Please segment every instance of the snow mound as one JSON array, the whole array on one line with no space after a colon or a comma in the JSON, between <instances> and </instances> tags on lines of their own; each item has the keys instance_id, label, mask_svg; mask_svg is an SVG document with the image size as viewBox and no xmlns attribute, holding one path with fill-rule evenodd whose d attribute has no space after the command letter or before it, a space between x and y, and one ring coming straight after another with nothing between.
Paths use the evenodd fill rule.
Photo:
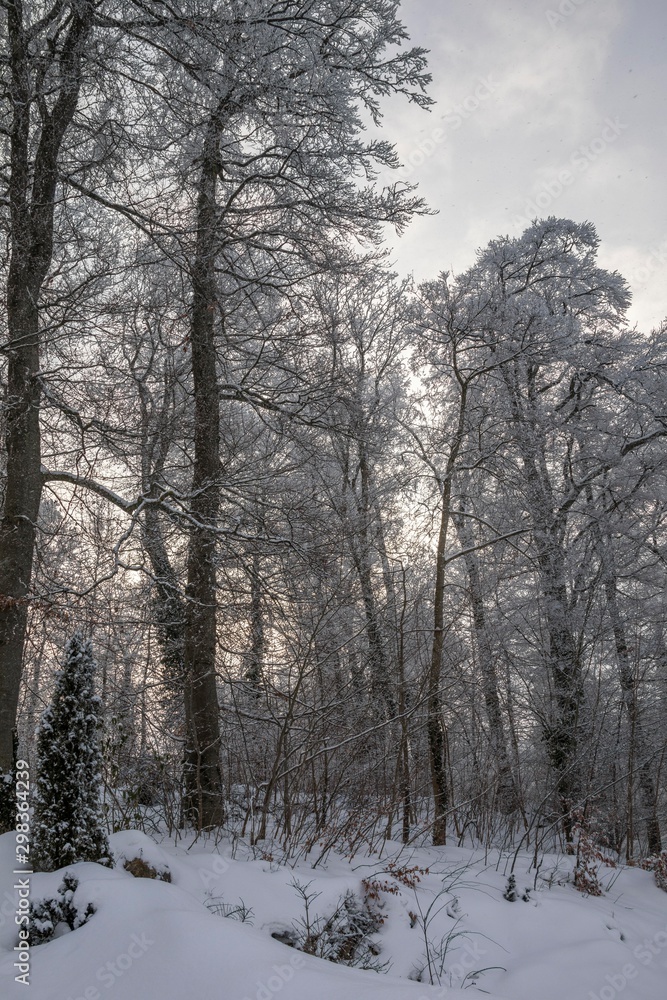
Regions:
<instances>
[{"instance_id":1,"label":"snow mound","mask_svg":"<svg viewBox=\"0 0 667 1000\"><path fill-rule=\"evenodd\" d=\"M30 950L30 991L15 981L17 930L14 920L13 836L0 837L0 993L5 1000L28 996L35 1000L98 1000L114 996L123 1000L410 1000L440 1000L464 989L467 995L509 1000L644 1000L663 1000L667 970L667 894L657 888L650 873L636 869L610 870L605 875L608 891L601 897L583 897L571 884L572 858L544 857L537 880L528 854L519 856L514 868L519 897L514 903L503 898L511 859L461 848L422 849L396 855L357 857L352 861L330 854L325 870L302 863L292 867L277 865L268 858L232 859L228 844L217 848L198 841L185 850L130 830L109 838L117 866L112 870L87 862L66 868L79 881L73 901L81 912L90 904L96 912L74 931L61 926L57 937ZM381 919L377 939L380 960L389 972L363 971L323 961L272 938L282 932L284 940L304 925L304 893L310 897L310 920L320 928L348 892L374 905ZM158 870L169 869L171 882L133 877L122 865L137 856ZM65 871L30 876L32 899L55 894Z\"/></svg>"},{"instance_id":2,"label":"snow mound","mask_svg":"<svg viewBox=\"0 0 667 1000\"><path fill-rule=\"evenodd\" d=\"M30 991L15 981L13 945L5 936L0 954L0 980L3 1000L12 1000L29 995L32 1000L96 1000L113 996L128 1000L269 1000L273 997L289 1000L340 1000L341 995L367 1000L406 1000L437 996L437 991L386 977L333 965L286 947L254 927L214 915L187 890L158 880L132 878L126 873L87 863L71 865L66 869L80 881L75 897L77 905L93 904L96 912L84 926L30 950ZM64 871L30 877L35 896L43 896L62 883ZM216 858L209 856L209 868L214 871Z\"/></svg>"}]
</instances>

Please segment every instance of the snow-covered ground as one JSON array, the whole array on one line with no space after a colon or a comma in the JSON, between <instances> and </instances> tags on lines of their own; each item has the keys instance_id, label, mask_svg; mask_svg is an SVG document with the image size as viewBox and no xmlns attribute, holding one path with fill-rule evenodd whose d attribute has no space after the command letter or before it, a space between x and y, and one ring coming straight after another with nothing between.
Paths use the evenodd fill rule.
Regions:
<instances>
[{"instance_id":1,"label":"snow-covered ground","mask_svg":"<svg viewBox=\"0 0 667 1000\"><path fill-rule=\"evenodd\" d=\"M583 897L571 883L572 858L543 856L536 883L528 854L520 854L514 868L519 893L531 886L527 901L503 899L511 857L454 847L402 851L397 844L381 857L358 855L350 861L332 854L314 870L307 859L292 867L236 849L232 858L230 844L159 845L141 833L129 831L111 837L116 869L81 863L70 867L80 883L74 899L80 911L91 901L96 912L74 932L62 926L56 939L30 949L30 987L14 981L18 959L13 834L0 836L0 995L4 1000L25 997L41 1000L410 1000L434 1000L465 989L467 994L515 1000L650 1000L667 999L667 894L656 887L652 874L638 869L602 870L608 890L602 897ZM309 897L309 920L320 928L350 890L383 919L370 944L386 971L361 970L332 963L292 948L272 937L299 934L305 919L304 895ZM134 877L122 868L123 860L139 857L159 869L169 868L171 882ZM30 876L32 899L54 893L63 880L63 872Z\"/></svg>"}]
</instances>

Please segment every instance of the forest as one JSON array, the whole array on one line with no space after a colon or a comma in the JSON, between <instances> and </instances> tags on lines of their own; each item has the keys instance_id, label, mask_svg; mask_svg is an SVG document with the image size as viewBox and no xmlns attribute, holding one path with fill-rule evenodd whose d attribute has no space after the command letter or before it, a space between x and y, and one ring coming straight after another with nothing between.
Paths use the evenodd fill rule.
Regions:
<instances>
[{"instance_id":1,"label":"forest","mask_svg":"<svg viewBox=\"0 0 667 1000\"><path fill-rule=\"evenodd\" d=\"M446 273L436 260L430 282L391 272L384 243L388 227L400 232L429 208L410 182L379 183L400 161L380 129L389 102L410 102L426 118L430 103L427 52L411 45L394 0L2 0L0 123L1 322L0 719L0 831L15 829L14 762L35 759L35 729L51 699L66 645L77 631L91 641L97 666L104 817L109 831L222 831L294 858L377 849L387 841L574 851L584 833L609 854L629 862L661 854L667 816L664 775L667 695L667 327L637 330L626 319L632 291L622 275L600 267L596 226L550 215L515 235L493 235L463 274Z\"/></svg>"}]
</instances>

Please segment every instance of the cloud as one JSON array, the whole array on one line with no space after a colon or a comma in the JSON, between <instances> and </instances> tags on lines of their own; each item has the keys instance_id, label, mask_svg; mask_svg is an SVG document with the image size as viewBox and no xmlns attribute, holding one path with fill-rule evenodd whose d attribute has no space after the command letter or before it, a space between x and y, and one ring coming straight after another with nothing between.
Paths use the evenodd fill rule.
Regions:
<instances>
[{"instance_id":1,"label":"cloud","mask_svg":"<svg viewBox=\"0 0 667 1000\"><path fill-rule=\"evenodd\" d=\"M666 78L661 46L652 39L667 16L656 0L599 0L494 0L493 4L459 0L436 4L421 0L404 0L402 11L414 44L429 46L435 106L430 116L394 99L387 103L386 134L396 143L402 160L411 164L409 178L439 215L416 220L401 241L394 241L396 266L423 279L446 269L462 270L474 260L475 249L501 233L516 233L514 223L526 203L568 167L579 149L596 144L597 152L562 190L547 212L594 222L613 255L619 245L631 245L640 257L663 238L655 205L662 202L662 163L667 136L661 104ZM656 322L654 298L637 294L634 314L644 323ZM625 127L599 150L599 139L607 121L620 120ZM492 91L474 107L474 93L484 79L493 81ZM473 109L457 122L457 109ZM645 98L632 98L638 88ZM444 134L431 141L437 128ZM644 45L650 57L642 60ZM550 11L563 18L555 21Z\"/></svg>"}]
</instances>

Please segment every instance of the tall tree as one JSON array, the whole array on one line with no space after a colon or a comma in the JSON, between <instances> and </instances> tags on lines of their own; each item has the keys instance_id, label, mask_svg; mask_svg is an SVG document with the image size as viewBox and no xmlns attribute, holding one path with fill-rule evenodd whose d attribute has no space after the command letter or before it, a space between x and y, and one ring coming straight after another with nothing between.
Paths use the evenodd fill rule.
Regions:
<instances>
[{"instance_id":1,"label":"tall tree","mask_svg":"<svg viewBox=\"0 0 667 1000\"><path fill-rule=\"evenodd\" d=\"M493 353L483 332L480 320L488 303L487 291L473 276L467 275L451 281L445 273L439 280L422 284L413 311L417 348L415 364L426 375L410 426L418 457L428 468L437 490L437 538L433 575L433 617L428 682L428 743L434 806L433 843L445 844L448 811L451 807L447 769L447 733L442 692L445 643L450 624L446 619L445 597L449 562L460 555L451 552L451 525L455 526L462 544L470 579L473 613L492 739L499 751L504 744L494 673L490 658L471 533L460 492L469 470L483 463L483 456L473 453L475 438L480 436L479 387L496 367ZM499 758L503 797L510 803L511 774L506 753Z\"/></svg>"},{"instance_id":2,"label":"tall tree","mask_svg":"<svg viewBox=\"0 0 667 1000\"><path fill-rule=\"evenodd\" d=\"M582 664L573 625L576 594L571 591L566 531L587 484L601 476L607 465L595 452L574 456L567 437L567 389L573 384L596 384L608 360L607 342L622 328L629 297L623 278L598 267L596 258L599 240L593 226L551 218L534 224L518 240L500 239L481 252L474 273L487 285L488 297L483 325L497 358L498 377L489 386L504 400L512 447L523 472L522 501L530 521L541 594L541 608L547 639L544 655L554 693L550 719L545 721L544 738L557 783L557 791L567 839L572 835L573 811L581 808L585 797L583 757L586 729Z\"/></svg>"},{"instance_id":3,"label":"tall tree","mask_svg":"<svg viewBox=\"0 0 667 1000\"><path fill-rule=\"evenodd\" d=\"M8 0L3 5L6 22L6 46L9 165L8 185L10 259L7 280L7 345L6 480L0 532L0 772L8 773L12 762L12 744L21 675L36 530L42 491L40 428L40 296L53 259L54 225L61 152L77 111L96 5L94 0L60 3L38 10L25 10L21 0Z\"/></svg>"},{"instance_id":4,"label":"tall tree","mask_svg":"<svg viewBox=\"0 0 667 1000\"><path fill-rule=\"evenodd\" d=\"M38 312L40 291L51 261L56 190L59 180L150 238L151 252L175 262L190 283L190 335L195 428L189 524L189 550L184 652L190 786L188 796L199 825L210 826L222 819L215 672L216 587L215 552L220 527L221 475L218 446L221 398L276 406L235 380L220 388L222 331L231 327L237 305L271 287L286 296L302 277L350 262L352 238L378 243L383 221L402 227L421 205L402 184L381 191L374 186L376 166L397 166L394 148L380 140L362 142L361 106L379 123L381 97L400 92L421 106L428 104L423 50L396 51L406 37L395 0L278 3L272 0L210 4L205 12L187 1L179 11L151 1L106 6L97 2L55 4L37 19L17 1L5 4L9 26L11 263L7 291L10 335L7 491L0 537L3 744L0 766L8 770L20 675L25 622L42 478L40 464ZM109 126L97 131L90 170L71 160L58 164L64 138L75 120L79 93L98 86L103 60L115 76L105 95L117 108ZM49 478L93 489L133 515L147 500L125 501L81 474L57 469ZM140 140L100 187L106 152L125 138L131 115ZM102 34L113 40L113 54L103 52ZM94 29L100 31L98 47L89 45ZM288 409L295 403L288 393L283 400Z\"/></svg>"},{"instance_id":5,"label":"tall tree","mask_svg":"<svg viewBox=\"0 0 667 1000\"><path fill-rule=\"evenodd\" d=\"M377 93L404 92L414 101L425 104L422 51L379 58L406 35L396 16L398 3L373 0L356 5L311 3L288 10L269 2L219 12L217 20L227 39L219 74L208 76L211 107L205 129L197 194L197 238L191 274L193 292L191 327L195 427L185 646L188 809L204 827L219 825L223 817L219 761L220 739L215 674L216 620L215 529L221 503L221 471L219 465L220 401L216 328L231 322L225 297L270 285L288 291L300 277L346 259L340 239L342 232L375 241L381 220L402 224L421 205L395 187L386 195L356 188L350 177L350 167L372 173L372 163L395 164L394 152L385 144L362 145L358 140L361 124L351 102L360 101L379 120ZM223 268L227 282L218 282L216 271Z\"/></svg>"}]
</instances>

